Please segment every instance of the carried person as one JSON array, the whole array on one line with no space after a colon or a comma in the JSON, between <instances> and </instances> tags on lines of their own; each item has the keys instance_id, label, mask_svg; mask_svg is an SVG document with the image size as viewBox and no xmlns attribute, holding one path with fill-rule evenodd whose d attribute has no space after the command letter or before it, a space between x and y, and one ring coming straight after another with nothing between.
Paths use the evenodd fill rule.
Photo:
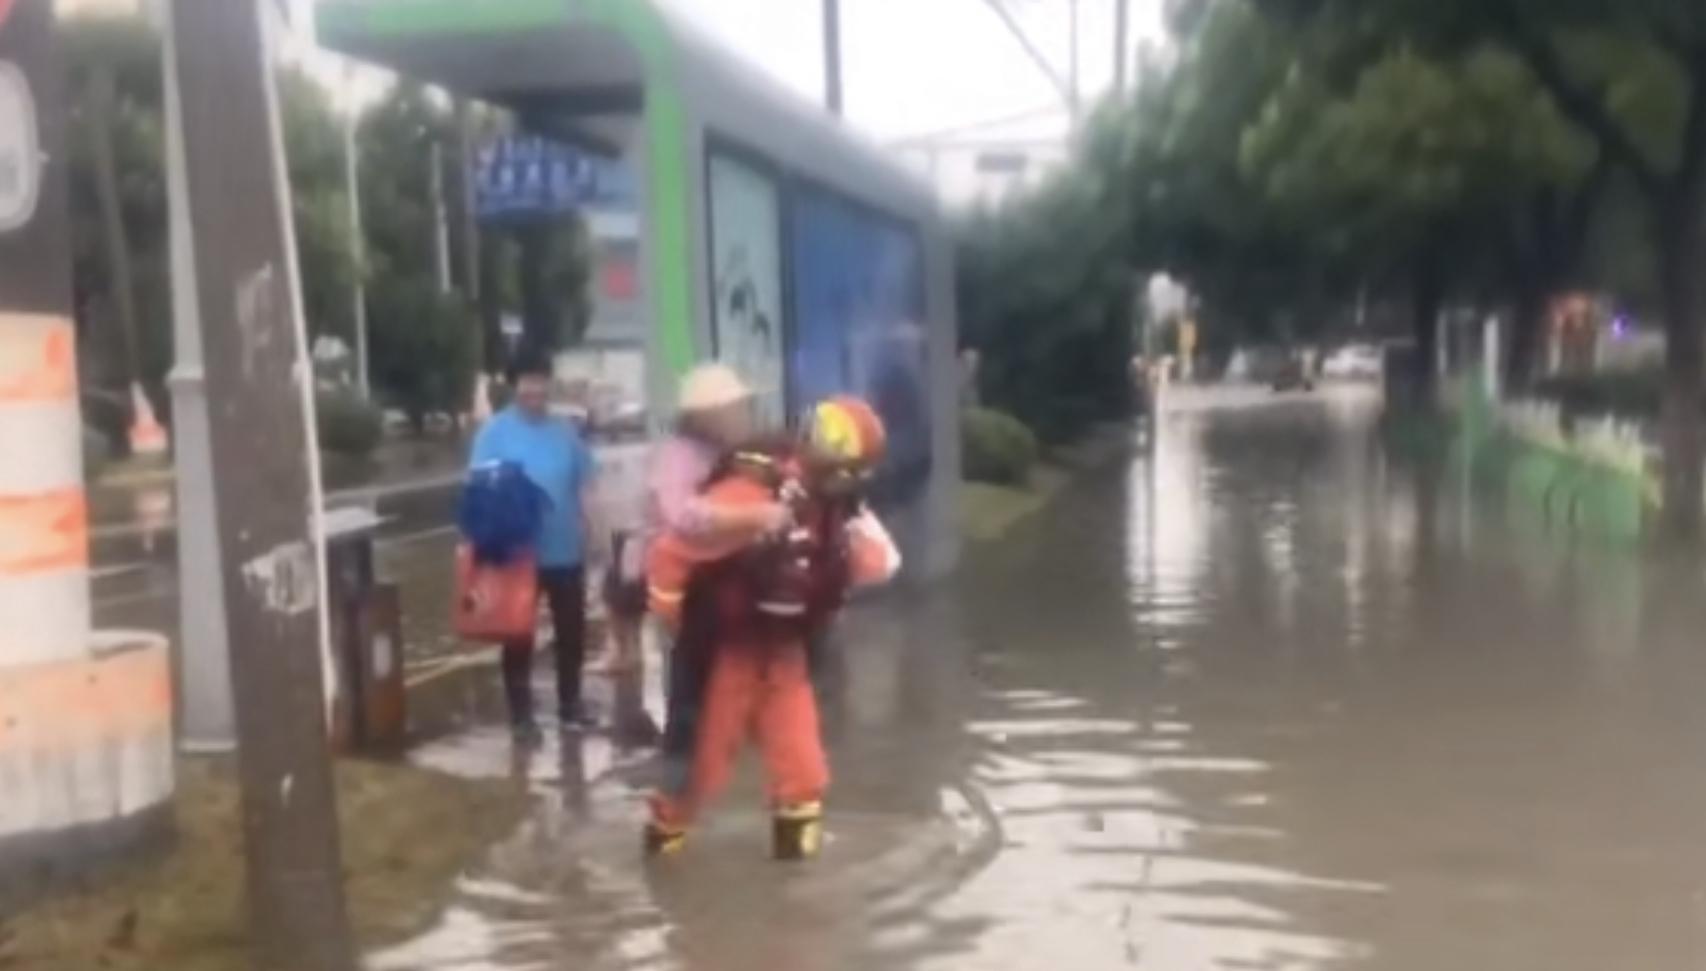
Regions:
<instances>
[{"instance_id":1,"label":"carried person","mask_svg":"<svg viewBox=\"0 0 1706 971\"><path fill-rule=\"evenodd\" d=\"M669 534L699 542L749 543L780 530L789 521L786 508L774 500L725 507L709 501L702 492L722 457L754 435L754 393L733 369L720 363L704 363L691 370L681 382L675 430L655 446L647 479L643 534L634 556L623 579L628 589L615 594L626 603L644 602L646 585L642 564L659 537ZM676 775L684 775L691 756L700 697L706 674L702 635L693 623L667 631L667 710L662 749L666 762Z\"/></svg>"}]
</instances>

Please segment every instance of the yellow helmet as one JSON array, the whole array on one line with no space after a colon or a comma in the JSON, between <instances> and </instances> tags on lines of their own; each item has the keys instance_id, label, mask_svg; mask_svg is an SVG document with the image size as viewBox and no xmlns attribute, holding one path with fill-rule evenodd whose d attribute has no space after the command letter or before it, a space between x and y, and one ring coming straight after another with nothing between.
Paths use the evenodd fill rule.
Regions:
<instances>
[{"instance_id":1,"label":"yellow helmet","mask_svg":"<svg viewBox=\"0 0 1706 971\"><path fill-rule=\"evenodd\" d=\"M805 442L813 459L838 466L868 471L880 464L886 452L886 433L880 416L863 400L848 396L836 396L819 403L809 411L803 430Z\"/></svg>"}]
</instances>

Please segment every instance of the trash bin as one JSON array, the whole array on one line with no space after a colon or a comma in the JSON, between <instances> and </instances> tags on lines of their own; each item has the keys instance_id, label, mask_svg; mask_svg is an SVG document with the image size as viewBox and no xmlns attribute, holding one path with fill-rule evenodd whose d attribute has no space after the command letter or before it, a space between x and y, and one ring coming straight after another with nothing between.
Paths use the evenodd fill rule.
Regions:
<instances>
[{"instance_id":1,"label":"trash bin","mask_svg":"<svg viewBox=\"0 0 1706 971\"><path fill-rule=\"evenodd\" d=\"M399 595L395 585L378 582L374 562L374 536L384 520L368 508L346 507L327 511L322 520L327 552L328 606L334 655L338 667L332 733L335 746L341 751L369 754L396 754L406 743L406 695L403 674Z\"/></svg>"}]
</instances>

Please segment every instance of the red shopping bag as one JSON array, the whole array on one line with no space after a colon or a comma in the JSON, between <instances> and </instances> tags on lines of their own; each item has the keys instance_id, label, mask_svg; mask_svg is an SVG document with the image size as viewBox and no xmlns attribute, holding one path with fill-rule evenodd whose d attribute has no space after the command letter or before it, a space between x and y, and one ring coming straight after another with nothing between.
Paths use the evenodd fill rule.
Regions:
<instances>
[{"instance_id":1,"label":"red shopping bag","mask_svg":"<svg viewBox=\"0 0 1706 971\"><path fill-rule=\"evenodd\" d=\"M468 544L460 544L456 552L456 582L453 606L453 628L461 638L475 641L501 643L533 639L537 616L538 584L535 560L531 555L520 556L503 565L477 563Z\"/></svg>"}]
</instances>

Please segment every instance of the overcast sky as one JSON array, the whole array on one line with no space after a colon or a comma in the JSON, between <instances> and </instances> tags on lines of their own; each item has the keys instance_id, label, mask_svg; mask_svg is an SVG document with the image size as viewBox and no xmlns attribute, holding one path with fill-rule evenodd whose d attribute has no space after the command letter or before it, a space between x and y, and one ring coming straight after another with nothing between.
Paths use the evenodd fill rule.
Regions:
<instances>
[{"instance_id":1,"label":"overcast sky","mask_svg":"<svg viewBox=\"0 0 1706 971\"><path fill-rule=\"evenodd\" d=\"M919 135L1038 109L1056 109L1055 128L1065 119L1057 90L1029 59L985 0L841 0L844 54L844 87L849 119L880 140ZM821 0L665 0L750 60L813 100L823 98ZM1087 101L1112 85L1116 0L1078 0L1081 78ZM1016 17L1063 77L1068 73L1072 0L1000 0ZM1132 43L1163 37L1159 0L1131 0Z\"/></svg>"},{"instance_id":2,"label":"overcast sky","mask_svg":"<svg viewBox=\"0 0 1706 971\"><path fill-rule=\"evenodd\" d=\"M1052 112L1001 133L1008 135L1064 132L1067 115L1059 91L1035 65L985 0L842 0L845 99L850 120L878 140L903 139L1024 113ZM822 0L658 0L682 13L721 42L811 100L822 102L823 88ZM1112 86L1116 0L1079 0L1080 79L1086 105ZM1071 0L996 0L1009 10L1063 79L1070 69ZM1132 46L1165 39L1160 0L1130 0ZM304 23L314 0L290 0Z\"/></svg>"}]
</instances>

